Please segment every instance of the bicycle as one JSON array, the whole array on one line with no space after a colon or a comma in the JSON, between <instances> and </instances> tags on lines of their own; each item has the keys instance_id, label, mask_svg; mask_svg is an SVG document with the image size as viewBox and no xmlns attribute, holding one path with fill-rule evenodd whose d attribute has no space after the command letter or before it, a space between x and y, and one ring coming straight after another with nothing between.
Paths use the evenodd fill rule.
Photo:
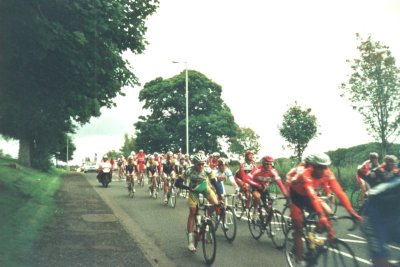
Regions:
<instances>
[{"instance_id":1,"label":"bicycle","mask_svg":"<svg viewBox=\"0 0 400 267\"><path fill-rule=\"evenodd\" d=\"M133 176L134 175L130 174L129 175L128 174L126 178L127 182L128 196L128 197L133 198L135 193L134 185Z\"/></svg>"},{"instance_id":2,"label":"bicycle","mask_svg":"<svg viewBox=\"0 0 400 267\"><path fill-rule=\"evenodd\" d=\"M214 225L215 232L216 230L217 232L219 225L221 225L224 235L228 242L233 242L236 236L237 230L237 224L235 212L232 206L221 204L221 205L216 206L215 211L211 211L211 218ZM228 199L235 196L235 194L226 194L225 197L227 203L230 202L226 199ZM211 206L213 205L205 204L205 206Z\"/></svg>"},{"instance_id":3,"label":"bicycle","mask_svg":"<svg viewBox=\"0 0 400 267\"><path fill-rule=\"evenodd\" d=\"M363 195L360 187L355 187L357 188L354 188L350 196L350 201L353 207L357 212L361 212L365 202L368 198L368 188L364 193L364 195Z\"/></svg>"},{"instance_id":4,"label":"bicycle","mask_svg":"<svg viewBox=\"0 0 400 267\"><path fill-rule=\"evenodd\" d=\"M248 216L248 208L246 211L246 204L248 200L244 192L241 191L234 196L233 195L232 201L232 205L234 209L236 215L239 220L241 220L243 216ZM250 193L250 197L251 199L251 195Z\"/></svg>"},{"instance_id":5,"label":"bicycle","mask_svg":"<svg viewBox=\"0 0 400 267\"><path fill-rule=\"evenodd\" d=\"M196 213L195 228L195 241L194 243L196 250L199 242L203 243L202 244L203 254L206 264L211 265L215 260L216 256L217 242L216 244L215 230L210 216L207 215L210 207L215 205L208 204L201 206L197 205ZM203 215L199 215L199 210L203 210Z\"/></svg>"},{"instance_id":6,"label":"bicycle","mask_svg":"<svg viewBox=\"0 0 400 267\"><path fill-rule=\"evenodd\" d=\"M316 212L311 212L304 220L303 235L302 240L304 251L304 259L308 266L326 266L343 267L348 266L355 267L359 266L354 253L350 246L345 242L333 236L333 237L322 236L317 230L318 229L317 225L318 221ZM293 227L291 226L286 235L286 242L285 255L287 262L290 267L298 266L299 261L297 260L293 236ZM349 216L338 217L333 215L328 217L330 221L337 221L343 219L348 219L352 221L354 225L351 229L347 229L351 231L355 229L355 222L353 218Z\"/></svg>"},{"instance_id":7,"label":"bicycle","mask_svg":"<svg viewBox=\"0 0 400 267\"><path fill-rule=\"evenodd\" d=\"M176 206L176 199L177 195L173 181L174 180L170 177L168 177L167 180L169 186L168 189L167 196L167 200L168 200L166 204L168 204L173 208L177 207Z\"/></svg>"},{"instance_id":8,"label":"bicycle","mask_svg":"<svg viewBox=\"0 0 400 267\"><path fill-rule=\"evenodd\" d=\"M254 206L254 201L249 210L248 217L248 224L250 232L254 239L258 240L262 235L266 232L271 239L276 248L281 249L285 247L285 230L286 224L283 216L281 212L273 208L273 203L275 198L269 196L268 192L266 189L262 194L260 202L256 210Z\"/></svg>"},{"instance_id":9,"label":"bicycle","mask_svg":"<svg viewBox=\"0 0 400 267\"><path fill-rule=\"evenodd\" d=\"M157 199L159 191L159 188L157 184L157 177L153 176L154 177L149 177L149 181L150 179L151 181L149 188L149 192L151 198L152 196L152 198Z\"/></svg>"}]
</instances>

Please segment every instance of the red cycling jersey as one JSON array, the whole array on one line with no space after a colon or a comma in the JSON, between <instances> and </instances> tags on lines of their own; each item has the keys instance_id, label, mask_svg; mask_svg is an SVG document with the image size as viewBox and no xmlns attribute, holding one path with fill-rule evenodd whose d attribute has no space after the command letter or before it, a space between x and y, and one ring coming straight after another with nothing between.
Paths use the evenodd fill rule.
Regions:
<instances>
[{"instance_id":1,"label":"red cycling jersey","mask_svg":"<svg viewBox=\"0 0 400 267\"><path fill-rule=\"evenodd\" d=\"M322 188L326 190L328 188L332 190L346 209L348 211L352 213L354 212L352 207L345 193L332 172L329 168L326 168L321 178L317 178L313 177L313 173L314 169L311 165L302 171L296 174L291 180L289 184L289 189L292 201L295 205L292 205L292 219L301 219L301 207L297 207L296 200L298 197L306 199L310 201L313 209L320 215L323 215L323 209L319 198L317 194L315 189Z\"/></svg>"},{"instance_id":2,"label":"red cycling jersey","mask_svg":"<svg viewBox=\"0 0 400 267\"><path fill-rule=\"evenodd\" d=\"M247 175L242 167L240 170L240 174L244 182L245 182L257 188L262 189L266 188L270 185L268 184L272 181L275 181L278 185L281 191L284 195L287 195L285 188L283 185L282 181L276 169L272 168L265 170L262 165L260 165L256 167L249 173Z\"/></svg>"}]
</instances>

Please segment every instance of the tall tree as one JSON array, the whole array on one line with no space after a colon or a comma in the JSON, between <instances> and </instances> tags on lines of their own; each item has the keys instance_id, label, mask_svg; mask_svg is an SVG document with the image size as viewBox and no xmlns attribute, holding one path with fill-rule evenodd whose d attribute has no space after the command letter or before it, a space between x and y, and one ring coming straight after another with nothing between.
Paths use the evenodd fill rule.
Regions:
<instances>
[{"instance_id":1,"label":"tall tree","mask_svg":"<svg viewBox=\"0 0 400 267\"><path fill-rule=\"evenodd\" d=\"M259 136L253 129L245 127L241 127L237 130L237 134L236 137L230 139L229 142L229 151L233 154L237 155L238 156L244 156L245 151L248 150L253 150L256 155L258 153L260 149L260 145L258 140Z\"/></svg>"},{"instance_id":2,"label":"tall tree","mask_svg":"<svg viewBox=\"0 0 400 267\"><path fill-rule=\"evenodd\" d=\"M300 162L304 151L307 147L309 143L313 138L317 136L317 120L315 116L311 113L311 109L307 108L302 108L296 103L286 111L283 117L283 121L281 126L279 127L279 131L281 135L288 143L288 147L294 151L294 155Z\"/></svg>"},{"instance_id":3,"label":"tall tree","mask_svg":"<svg viewBox=\"0 0 400 267\"><path fill-rule=\"evenodd\" d=\"M154 12L158 5L158 0L82 0L56 1L34 0L30 1L18 0L1 0L0 5L0 45L1 49L0 64L0 95L2 102L0 106L0 133L20 141L19 160L26 165L30 165L34 147L37 147L35 157L47 158L57 142L47 142L48 135L63 139L63 133L73 133L75 123L85 124L93 116L99 116L101 107L110 107L114 105L113 98L121 93L122 86L137 84L137 79L122 56L122 52L129 49L134 53L141 53L147 43L144 39L146 18Z\"/></svg>"},{"instance_id":4,"label":"tall tree","mask_svg":"<svg viewBox=\"0 0 400 267\"><path fill-rule=\"evenodd\" d=\"M139 95L140 101L144 102L144 108L150 111L149 115L140 117L136 125L136 142L137 148L143 148L148 151L163 151L172 150L177 151L180 147L186 154L185 147L186 112L185 103L185 72L183 72L169 79L157 78L145 84ZM236 133L236 124L229 108L221 98L221 94L222 90L221 86L212 81L199 72L192 70L188 70L189 92L188 100L189 104L189 138L191 151L196 150L214 151L220 149L218 141L218 137L233 137Z\"/></svg>"},{"instance_id":5,"label":"tall tree","mask_svg":"<svg viewBox=\"0 0 400 267\"><path fill-rule=\"evenodd\" d=\"M127 134L125 134L124 137L124 143L122 147L120 148L120 152L121 152L123 156L128 157L131 153L131 152L135 150L136 146L136 141L134 137Z\"/></svg>"},{"instance_id":6,"label":"tall tree","mask_svg":"<svg viewBox=\"0 0 400 267\"><path fill-rule=\"evenodd\" d=\"M351 101L353 108L359 111L363 118L367 126L368 133L377 141L381 142L381 151L382 155L386 155L390 138L398 135L400 123L400 82L399 69L396 65L395 59L388 47L379 42L372 41L370 35L365 41L357 34L357 39L359 42L358 49L360 53L360 59L347 60L351 65L352 72L347 83L342 83L341 88L343 92L342 96L346 97Z\"/></svg>"}]
</instances>

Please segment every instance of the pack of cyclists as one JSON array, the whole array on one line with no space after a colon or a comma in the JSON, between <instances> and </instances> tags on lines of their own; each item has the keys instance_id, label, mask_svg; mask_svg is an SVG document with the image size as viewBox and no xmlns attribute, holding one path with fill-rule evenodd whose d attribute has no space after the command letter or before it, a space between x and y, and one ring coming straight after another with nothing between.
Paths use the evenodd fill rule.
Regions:
<instances>
[{"instance_id":1,"label":"pack of cyclists","mask_svg":"<svg viewBox=\"0 0 400 267\"><path fill-rule=\"evenodd\" d=\"M393 213L382 208L382 195L391 194L391 199L400 200L400 172L397 157L389 155L384 157L382 165L378 160L378 153L370 152L368 160L359 165L355 173L356 182L360 186L365 207L361 215L354 210L350 201L330 168L331 161L328 155L323 153L307 155L300 164L290 170L285 176L285 184L274 166L274 158L268 155L261 158L259 166L255 160L253 151L249 150L244 153L244 161L239 163L239 168L235 173L229 168L229 159L223 158L219 152L210 153L208 157L202 150L191 156L177 152L157 153L146 155L142 149L136 155L134 151L126 158L122 157L117 158L118 176L134 181L143 172L149 179L149 192L163 180L164 203L167 201L168 179L172 179L172 185L180 189L185 189L189 191L188 202L189 211L187 221L188 249L194 252L194 227L196 211L200 193L212 204L217 204L224 201L225 187L225 181L229 181L235 193L241 194L246 200L245 206L248 210L251 201L256 205L260 203L260 199L268 197L268 188L272 181L277 184L282 194L290 201L294 243L296 248L299 266L305 265L303 257L303 243L301 239L303 226L303 210L316 212L319 216L318 226L330 235L334 235L334 230L327 218L332 212L326 202L321 199L318 193L321 189L330 200L335 195L345 209L355 220L360 222L366 237L374 266L391 266L388 260L388 244L391 240L400 241L400 219L399 211ZM253 214L254 219L258 214Z\"/></svg>"}]
</instances>

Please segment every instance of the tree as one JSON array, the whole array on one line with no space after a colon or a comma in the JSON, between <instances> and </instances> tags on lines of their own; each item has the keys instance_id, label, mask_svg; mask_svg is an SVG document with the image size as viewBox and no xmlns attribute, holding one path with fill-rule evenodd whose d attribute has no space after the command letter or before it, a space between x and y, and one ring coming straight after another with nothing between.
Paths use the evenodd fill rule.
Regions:
<instances>
[{"instance_id":1,"label":"tree","mask_svg":"<svg viewBox=\"0 0 400 267\"><path fill-rule=\"evenodd\" d=\"M243 156L246 150L253 150L256 155L258 153L260 149L260 145L258 141L259 137L259 136L253 129L244 127L240 127L237 131L237 135L229 140L230 145L229 146L229 151L234 154L238 156Z\"/></svg>"},{"instance_id":2,"label":"tree","mask_svg":"<svg viewBox=\"0 0 400 267\"><path fill-rule=\"evenodd\" d=\"M164 152L168 150L178 151L180 147L184 152L186 143L185 136L186 123L185 92L185 71L173 77L165 80L162 78L157 78L145 84L139 95L139 100L144 102L144 108L150 111L149 115L140 117L138 122L135 124L136 130L136 147L144 149L148 151L157 151ZM189 137L191 152L195 150L213 151L220 150L218 138L223 137L233 137L236 133L236 124L229 108L221 98L221 94L222 90L221 86L212 81L198 71L188 70L189 86Z\"/></svg>"},{"instance_id":3,"label":"tree","mask_svg":"<svg viewBox=\"0 0 400 267\"><path fill-rule=\"evenodd\" d=\"M54 1L34 0L30 1L16 0L2 0L0 4L0 45L1 49L0 68L0 133L20 141L19 159L22 164L31 165L31 157L46 162L60 140L47 141L48 138L63 138L65 133L73 133L77 123L83 124L89 121L92 116L100 116L100 107L110 107L114 105L113 98L121 93L122 86L137 84L137 79L122 56L122 52L129 49L134 53L142 53L146 44L144 37L146 30L145 24L146 18L154 12L158 5L158 0L104 0L88 1L84 0Z\"/></svg>"},{"instance_id":4,"label":"tree","mask_svg":"<svg viewBox=\"0 0 400 267\"><path fill-rule=\"evenodd\" d=\"M288 146L289 148L294 150L294 155L300 162L304 151L307 147L310 140L317 136L317 121L315 116L311 114L311 109L302 108L296 103L290 107L284 115L282 124L279 128L279 131L282 137L289 143Z\"/></svg>"},{"instance_id":5,"label":"tree","mask_svg":"<svg viewBox=\"0 0 400 267\"><path fill-rule=\"evenodd\" d=\"M122 147L120 149L121 154L125 157L128 157L131 153L131 152L135 150L136 146L136 141L133 136L128 136L130 135L126 134L124 136L124 143Z\"/></svg>"},{"instance_id":6,"label":"tree","mask_svg":"<svg viewBox=\"0 0 400 267\"><path fill-rule=\"evenodd\" d=\"M381 142L381 152L383 156L386 155L390 137L398 135L400 122L400 88L399 69L396 65L395 59L388 47L379 42L372 41L370 36L364 41L357 33L357 39L360 43L357 48L360 52L360 59L347 60L351 65L352 72L347 83L342 83L341 88L343 92L342 96L346 96L351 102L354 109L359 111L363 118L367 126L368 133L377 141Z\"/></svg>"}]
</instances>

